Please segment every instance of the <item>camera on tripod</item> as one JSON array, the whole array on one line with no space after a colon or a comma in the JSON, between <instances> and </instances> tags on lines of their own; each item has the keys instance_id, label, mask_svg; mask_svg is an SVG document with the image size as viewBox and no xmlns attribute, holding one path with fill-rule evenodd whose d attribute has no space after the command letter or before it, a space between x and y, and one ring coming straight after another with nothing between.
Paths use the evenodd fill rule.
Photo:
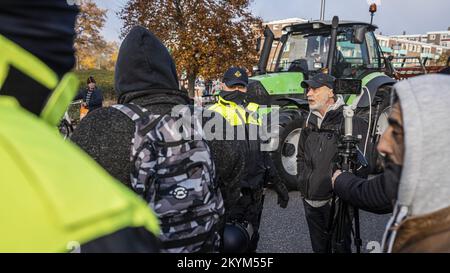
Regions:
<instances>
[{"instance_id":1,"label":"camera on tripod","mask_svg":"<svg viewBox=\"0 0 450 273\"><path fill-rule=\"evenodd\" d=\"M344 134L340 136L338 143L338 151L336 163L338 169L344 172L356 173L359 167L367 167L368 163L365 157L365 151L361 152L358 145L362 140L362 135L353 135L353 118L359 101L364 93L361 80L353 79L341 79L337 78L334 84L334 93L337 95L343 95L346 102L351 101L351 103L345 106L343 111L344 121ZM332 253L334 252L341 253L345 252L345 223L349 221L351 226L350 206L342 201L338 202L335 195L333 195L332 208L331 207L329 232L330 236L328 244L328 252ZM354 220L354 243L359 254L361 250L362 241L360 237L359 216L358 208L352 208ZM367 146L368 134L365 140L365 147ZM335 236L330 235L335 233ZM369 97L371 95L367 92Z\"/></svg>"},{"instance_id":2,"label":"camera on tripod","mask_svg":"<svg viewBox=\"0 0 450 273\"><path fill-rule=\"evenodd\" d=\"M362 84L361 80L353 79L338 79L335 80L334 87L334 94L344 95L344 100L348 101L349 96L354 96L351 104L344 106L344 110L343 112L345 124L344 129L344 135L341 136L338 145L338 153L339 159L337 163L340 170L354 173L358 167L358 166L367 167L368 163L363 152L358 148L358 144L362 141L362 135L353 135L353 119L357 105L363 94Z\"/></svg>"}]
</instances>

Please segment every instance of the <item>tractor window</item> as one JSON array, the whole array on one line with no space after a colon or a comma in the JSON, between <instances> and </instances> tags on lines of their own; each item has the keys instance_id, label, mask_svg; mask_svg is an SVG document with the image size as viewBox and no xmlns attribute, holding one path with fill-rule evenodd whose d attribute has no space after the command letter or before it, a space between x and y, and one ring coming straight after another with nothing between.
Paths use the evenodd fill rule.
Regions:
<instances>
[{"instance_id":1,"label":"tractor window","mask_svg":"<svg viewBox=\"0 0 450 273\"><path fill-rule=\"evenodd\" d=\"M333 74L337 77L357 78L368 70L373 69L379 69L381 65L381 62L379 54L378 45L372 32L367 32L365 41L362 44L352 43L351 29L341 31L337 38L337 47L334 65Z\"/></svg>"},{"instance_id":2,"label":"tractor window","mask_svg":"<svg viewBox=\"0 0 450 273\"><path fill-rule=\"evenodd\" d=\"M366 62L365 61L363 57L363 51L360 44L354 44L349 41L345 40L339 40L338 38L337 47L337 63L342 62L346 62L352 65L362 65Z\"/></svg>"},{"instance_id":3,"label":"tractor window","mask_svg":"<svg viewBox=\"0 0 450 273\"><path fill-rule=\"evenodd\" d=\"M277 55L280 53L277 71L286 71L291 72L293 71L307 73L312 73L326 67L327 63L330 39L330 31L321 32L308 30L309 33L289 33L284 49L279 51ZM367 32L365 41L362 44L352 43L352 39L353 27L347 27L345 28L340 28L338 33L336 45L336 51L333 60L334 67L332 72L334 76L339 77L355 78L358 77L370 69L380 69L380 58L378 49L378 45L372 32Z\"/></svg>"},{"instance_id":4,"label":"tractor window","mask_svg":"<svg viewBox=\"0 0 450 273\"><path fill-rule=\"evenodd\" d=\"M369 67L374 69L379 68L381 67L380 59L377 42L376 41L374 36L372 32L367 32L366 35L366 39L368 51L369 59Z\"/></svg>"},{"instance_id":5,"label":"tractor window","mask_svg":"<svg viewBox=\"0 0 450 273\"><path fill-rule=\"evenodd\" d=\"M337 43L335 60L334 65L333 74L337 77L356 77L360 69L367 67L369 64L369 59L365 43L360 44L352 43L351 40L351 32L347 31L339 34L337 38Z\"/></svg>"},{"instance_id":6,"label":"tractor window","mask_svg":"<svg viewBox=\"0 0 450 273\"><path fill-rule=\"evenodd\" d=\"M282 71L291 71L294 66L297 72L299 68L303 72L314 71L322 68L327 65L327 61L329 38L328 36L295 34L289 35L289 36L284 49L281 53L279 69Z\"/></svg>"}]
</instances>

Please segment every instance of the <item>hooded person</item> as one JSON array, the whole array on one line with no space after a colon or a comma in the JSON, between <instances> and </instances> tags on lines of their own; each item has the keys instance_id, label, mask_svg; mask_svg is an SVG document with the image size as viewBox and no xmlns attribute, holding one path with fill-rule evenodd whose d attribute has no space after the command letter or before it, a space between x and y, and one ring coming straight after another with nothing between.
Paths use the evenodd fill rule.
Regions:
<instances>
[{"instance_id":1,"label":"hooded person","mask_svg":"<svg viewBox=\"0 0 450 273\"><path fill-rule=\"evenodd\" d=\"M135 26L124 40L120 48L115 73L115 89L119 96L118 103L123 104L133 103L148 110L151 114L162 115L171 111L174 106L181 105L187 105L192 106L193 102L189 98L187 92L179 90L179 85L174 61L165 47L153 33L140 26ZM135 134L135 123L115 107L104 107L93 112L82 121L72 136L72 140L90 155L113 176L131 188L130 172L132 165L130 158L130 152L132 140ZM239 199L239 184L240 178L245 172L245 150L238 142L212 139L207 141L216 169L216 176L224 201L225 211ZM215 117L213 112L209 116L204 118L203 124Z\"/></svg>"},{"instance_id":2,"label":"hooded person","mask_svg":"<svg viewBox=\"0 0 450 273\"><path fill-rule=\"evenodd\" d=\"M0 217L3 223L0 227L0 252L158 252L159 244L156 236L159 232L158 220L145 204L98 166L94 161L72 144L63 140L57 133L56 126L77 91L78 79L70 71L74 64L73 40L75 35L74 27L77 10L76 6L69 6L66 1L56 0L33 1L29 0L5 0L0 3L0 163Z\"/></svg>"},{"instance_id":3,"label":"hooded person","mask_svg":"<svg viewBox=\"0 0 450 273\"><path fill-rule=\"evenodd\" d=\"M397 83L395 87L399 100L403 125L403 143L399 148L403 151L401 175L398 175L399 179L398 193L393 215L388 224L383 241L383 250L390 252L450 252L450 171L447 164L450 159L450 123L445 121L450 113L450 77L442 75L428 75L416 77ZM392 184L398 181L391 181Z\"/></svg>"},{"instance_id":4,"label":"hooded person","mask_svg":"<svg viewBox=\"0 0 450 273\"><path fill-rule=\"evenodd\" d=\"M178 80L175 65L169 53L162 43L149 31L142 27L138 26L133 28L124 40L120 48L115 70L115 87L118 97L118 103L122 104L131 102L147 108L151 113L160 115L167 113L176 105L186 105L191 103L187 93L179 90ZM114 107L105 107L99 109L83 119L72 135L71 140L83 149L114 177L130 187L131 185L129 170L131 169L130 154L130 144L135 131L135 123Z\"/></svg>"}]
</instances>

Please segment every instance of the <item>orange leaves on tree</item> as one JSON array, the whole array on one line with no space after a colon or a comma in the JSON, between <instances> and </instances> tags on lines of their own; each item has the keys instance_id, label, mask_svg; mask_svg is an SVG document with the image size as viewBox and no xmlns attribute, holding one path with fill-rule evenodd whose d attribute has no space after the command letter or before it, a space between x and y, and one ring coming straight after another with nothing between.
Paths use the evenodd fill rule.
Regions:
<instances>
[{"instance_id":1,"label":"orange leaves on tree","mask_svg":"<svg viewBox=\"0 0 450 273\"><path fill-rule=\"evenodd\" d=\"M131 28L136 25L142 25L157 35L169 49L176 63L179 75L186 74L189 82L189 90L193 92L195 79L200 75L205 79L218 79L231 66L242 66L250 70L257 61L256 39L261 29L262 22L260 18L253 16L249 10L250 0L130 0L118 14L124 23L121 35L126 35Z\"/></svg>"}]
</instances>

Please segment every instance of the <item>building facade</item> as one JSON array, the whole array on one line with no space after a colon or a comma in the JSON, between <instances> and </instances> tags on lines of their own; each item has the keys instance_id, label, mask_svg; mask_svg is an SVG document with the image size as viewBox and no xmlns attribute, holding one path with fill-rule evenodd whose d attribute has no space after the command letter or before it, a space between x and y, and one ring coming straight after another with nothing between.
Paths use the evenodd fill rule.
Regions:
<instances>
[{"instance_id":1,"label":"building facade","mask_svg":"<svg viewBox=\"0 0 450 273\"><path fill-rule=\"evenodd\" d=\"M375 35L385 56L402 57L420 57L422 60L427 59L427 65L436 65L439 58L444 54L448 54L450 51L450 47L447 45L447 37L441 34L438 36L433 36L432 34L425 35L397 35L391 36Z\"/></svg>"}]
</instances>

